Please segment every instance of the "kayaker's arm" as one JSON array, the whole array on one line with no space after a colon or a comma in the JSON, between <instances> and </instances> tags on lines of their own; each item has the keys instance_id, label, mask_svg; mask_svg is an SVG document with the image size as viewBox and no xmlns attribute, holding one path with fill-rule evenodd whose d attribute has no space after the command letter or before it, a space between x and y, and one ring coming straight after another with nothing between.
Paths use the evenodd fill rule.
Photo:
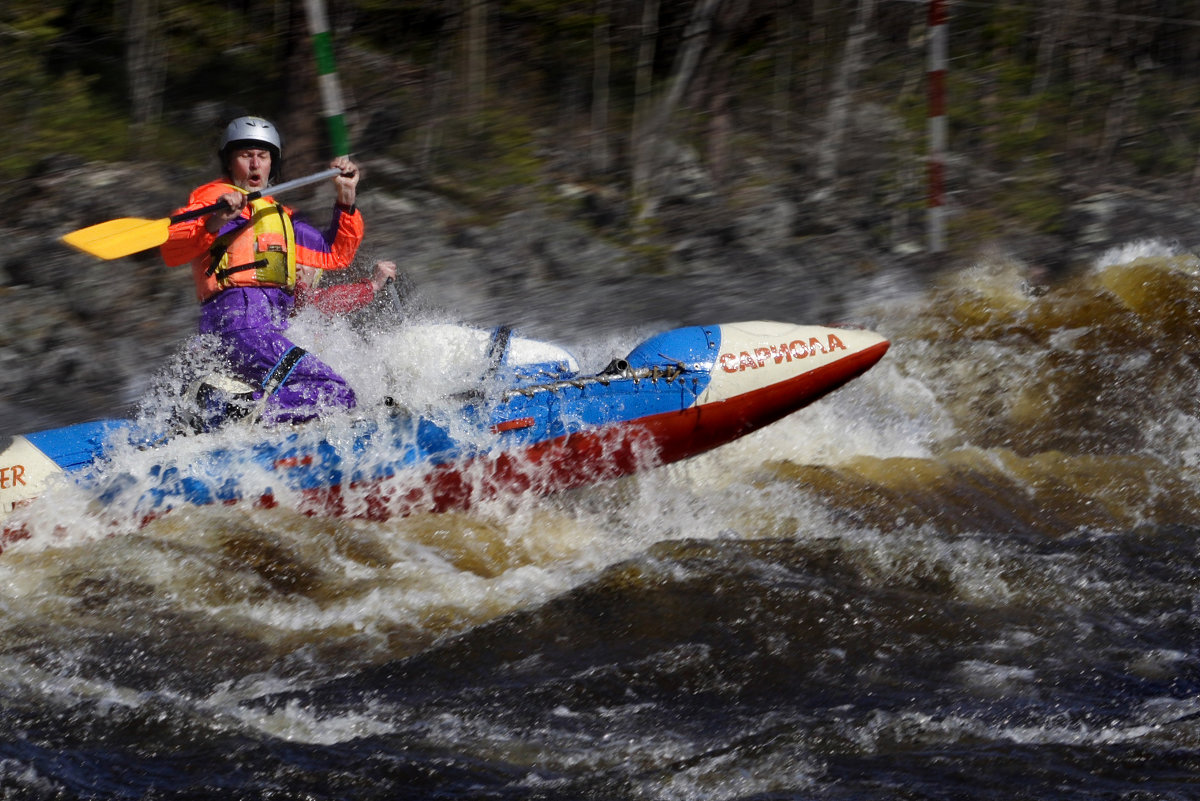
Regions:
<instances>
[{"instance_id":1,"label":"kayaker's arm","mask_svg":"<svg viewBox=\"0 0 1200 801\"><path fill-rule=\"evenodd\" d=\"M378 292L386 286L395 278L396 266L392 261L380 261L374 267L372 277L352 283L338 284L318 289L319 273L314 269L301 266L296 287L295 300L297 309L312 305L325 315L345 314L356 310L370 303Z\"/></svg>"},{"instance_id":2,"label":"kayaker's arm","mask_svg":"<svg viewBox=\"0 0 1200 801\"><path fill-rule=\"evenodd\" d=\"M167 233L167 239L161 244L160 253L166 266L173 267L192 262L211 248L217 236L217 232L208 230L207 221L215 216L216 212L194 219L188 219L170 224ZM172 217L210 206L218 202L227 192L228 187L223 184L214 182L199 188L190 195L187 205L173 213Z\"/></svg>"},{"instance_id":3,"label":"kayaker's arm","mask_svg":"<svg viewBox=\"0 0 1200 801\"><path fill-rule=\"evenodd\" d=\"M214 235L218 234L223 226L240 215L248 200L248 195L242 192L232 191L220 196L217 201L223 205L204 219L204 228L210 234Z\"/></svg>"}]
</instances>

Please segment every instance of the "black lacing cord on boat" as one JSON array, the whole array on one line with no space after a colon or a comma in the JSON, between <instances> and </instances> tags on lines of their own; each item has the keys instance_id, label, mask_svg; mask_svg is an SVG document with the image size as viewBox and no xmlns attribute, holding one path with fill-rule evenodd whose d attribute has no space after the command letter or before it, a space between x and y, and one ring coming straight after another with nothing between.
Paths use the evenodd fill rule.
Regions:
<instances>
[{"instance_id":1,"label":"black lacing cord on boat","mask_svg":"<svg viewBox=\"0 0 1200 801\"><path fill-rule=\"evenodd\" d=\"M497 328L493 334L488 354L488 368L483 377L485 381L491 379L498 371L507 351L513 330L511 326L503 325Z\"/></svg>"},{"instance_id":2,"label":"black lacing cord on boat","mask_svg":"<svg viewBox=\"0 0 1200 801\"><path fill-rule=\"evenodd\" d=\"M478 402L485 397L484 386L498 373L508 348L513 330L511 326L503 325L494 330L487 355L488 365L480 379L480 385L451 395L451 399L467 402Z\"/></svg>"}]
</instances>

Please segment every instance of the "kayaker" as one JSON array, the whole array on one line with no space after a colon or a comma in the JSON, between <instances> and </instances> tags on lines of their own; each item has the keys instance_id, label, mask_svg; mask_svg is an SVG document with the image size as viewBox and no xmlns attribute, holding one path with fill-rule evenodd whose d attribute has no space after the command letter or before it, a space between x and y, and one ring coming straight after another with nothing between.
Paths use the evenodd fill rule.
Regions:
<instances>
[{"instance_id":1,"label":"kayaker","mask_svg":"<svg viewBox=\"0 0 1200 801\"><path fill-rule=\"evenodd\" d=\"M176 213L224 201L229 207L196 220L173 225L160 251L168 267L190 263L201 308L199 332L218 336L230 368L237 377L258 389L264 422L304 422L327 410L350 409L356 405L355 394L343 378L314 355L294 345L285 334L294 304L298 272L304 269L337 270L351 266L364 235L362 215L356 208L356 190L361 171L347 156L336 157L330 164L342 172L332 178L337 198L329 228L324 232L295 217L295 212L267 195L247 202L247 193L266 190L280 176L282 151L280 134L272 123L260 117L246 116L230 121L221 138L218 152L224 176L192 191L187 205Z\"/></svg>"}]
</instances>

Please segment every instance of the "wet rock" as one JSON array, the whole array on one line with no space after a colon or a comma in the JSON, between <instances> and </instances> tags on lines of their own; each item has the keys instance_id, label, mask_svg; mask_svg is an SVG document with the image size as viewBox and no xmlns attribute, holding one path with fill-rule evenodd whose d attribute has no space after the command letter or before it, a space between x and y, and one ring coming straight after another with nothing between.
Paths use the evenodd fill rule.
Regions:
<instances>
[{"instance_id":1,"label":"wet rock","mask_svg":"<svg viewBox=\"0 0 1200 801\"><path fill-rule=\"evenodd\" d=\"M1200 248L1200 209L1196 205L1165 194L1155 195L1143 191L1117 190L1093 194L1072 205L1066 215L1065 236L1069 244L1070 256L1074 261L1091 261L1113 246L1140 241L1156 240L1176 244L1183 250L1194 251Z\"/></svg>"}]
</instances>

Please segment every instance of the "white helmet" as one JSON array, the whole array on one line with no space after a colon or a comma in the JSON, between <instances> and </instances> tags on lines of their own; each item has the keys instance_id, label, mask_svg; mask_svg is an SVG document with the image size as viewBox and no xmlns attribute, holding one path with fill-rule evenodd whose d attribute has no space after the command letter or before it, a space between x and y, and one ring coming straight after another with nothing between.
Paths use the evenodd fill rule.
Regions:
<instances>
[{"instance_id":1,"label":"white helmet","mask_svg":"<svg viewBox=\"0 0 1200 801\"><path fill-rule=\"evenodd\" d=\"M227 160L230 152L237 146L262 145L272 153L271 178L277 178L281 165L282 152L280 134L274 125L268 120L254 116L242 116L231 121L226 127L221 137L218 152L223 166L228 169Z\"/></svg>"}]
</instances>

